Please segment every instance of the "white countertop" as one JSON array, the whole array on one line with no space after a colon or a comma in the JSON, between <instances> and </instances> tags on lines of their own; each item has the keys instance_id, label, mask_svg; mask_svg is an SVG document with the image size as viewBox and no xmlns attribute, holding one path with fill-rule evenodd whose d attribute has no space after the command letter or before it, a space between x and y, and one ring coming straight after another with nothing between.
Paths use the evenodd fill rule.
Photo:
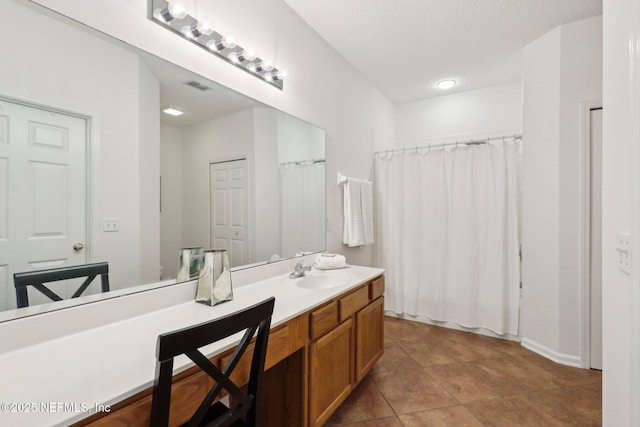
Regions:
<instances>
[{"instance_id":1,"label":"white countertop","mask_svg":"<svg viewBox=\"0 0 640 427\"><path fill-rule=\"evenodd\" d=\"M307 289L296 285L297 280L281 275L234 288L234 300L212 307L190 301L122 320L0 354L0 426L30 426L65 425L85 418L95 411L95 405L111 405L152 386L155 373L157 335L162 333L194 325L235 312L272 296L276 298L271 327L285 322L383 273L382 269L353 266L343 270L336 270L350 275L349 283L328 289ZM210 356L217 354L237 344L239 336L205 347L204 352ZM175 361L176 372L185 369L189 364L187 358L183 356ZM328 277L332 273L314 270L307 275ZM46 329L49 325L43 314L40 327ZM3 341L11 338L2 334Z\"/></svg>"}]
</instances>

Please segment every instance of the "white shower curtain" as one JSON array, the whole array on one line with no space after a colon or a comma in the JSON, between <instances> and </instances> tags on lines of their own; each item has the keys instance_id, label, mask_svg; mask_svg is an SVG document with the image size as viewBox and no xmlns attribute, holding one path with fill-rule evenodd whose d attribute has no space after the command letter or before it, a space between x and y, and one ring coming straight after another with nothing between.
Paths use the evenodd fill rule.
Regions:
<instances>
[{"instance_id":1,"label":"white shower curtain","mask_svg":"<svg viewBox=\"0 0 640 427\"><path fill-rule=\"evenodd\" d=\"M281 207L281 257L292 257L298 252L317 252L325 249L325 199L324 195L325 187L325 166L324 162L304 163L297 164L291 163L280 165Z\"/></svg>"},{"instance_id":2,"label":"white shower curtain","mask_svg":"<svg viewBox=\"0 0 640 427\"><path fill-rule=\"evenodd\" d=\"M495 143L389 155L375 159L377 232L376 257L377 265L386 269L386 292L385 309L440 321L450 321L469 328L485 328L499 334L518 335L519 281L520 276L517 186L517 170L520 140Z\"/></svg>"}]
</instances>

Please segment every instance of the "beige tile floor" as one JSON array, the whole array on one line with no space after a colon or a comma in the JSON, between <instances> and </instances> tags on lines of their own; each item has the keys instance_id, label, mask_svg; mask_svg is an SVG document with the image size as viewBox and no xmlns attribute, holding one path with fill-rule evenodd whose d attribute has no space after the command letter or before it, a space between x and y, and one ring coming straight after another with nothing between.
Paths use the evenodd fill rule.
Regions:
<instances>
[{"instance_id":1,"label":"beige tile floor","mask_svg":"<svg viewBox=\"0 0 640 427\"><path fill-rule=\"evenodd\" d=\"M326 424L331 427L413 427L546 426L601 426L601 372L568 367L557 364L527 350L517 343L394 318L385 318L385 352L383 357Z\"/></svg>"}]
</instances>

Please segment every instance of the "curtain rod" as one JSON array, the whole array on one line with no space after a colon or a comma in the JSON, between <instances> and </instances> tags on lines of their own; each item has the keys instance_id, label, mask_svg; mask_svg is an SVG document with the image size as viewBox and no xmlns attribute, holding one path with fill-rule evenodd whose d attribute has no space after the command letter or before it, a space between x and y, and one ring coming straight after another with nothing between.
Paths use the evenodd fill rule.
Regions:
<instances>
[{"instance_id":1,"label":"curtain rod","mask_svg":"<svg viewBox=\"0 0 640 427\"><path fill-rule=\"evenodd\" d=\"M374 156L381 154L386 154L398 152L417 152L418 150L436 148L443 148L448 146L469 145L480 145L489 143L491 141L502 141L504 142L508 139L523 140L522 134L513 134L511 135L506 135L495 137L490 137L482 139L474 139L462 141L457 141L450 143L445 143L433 144L422 146L398 148L375 151Z\"/></svg>"},{"instance_id":2,"label":"curtain rod","mask_svg":"<svg viewBox=\"0 0 640 427\"><path fill-rule=\"evenodd\" d=\"M300 165L305 164L311 164L324 163L326 159L312 159L308 160L303 160L286 162L280 163L280 167L281 166L292 164Z\"/></svg>"}]
</instances>

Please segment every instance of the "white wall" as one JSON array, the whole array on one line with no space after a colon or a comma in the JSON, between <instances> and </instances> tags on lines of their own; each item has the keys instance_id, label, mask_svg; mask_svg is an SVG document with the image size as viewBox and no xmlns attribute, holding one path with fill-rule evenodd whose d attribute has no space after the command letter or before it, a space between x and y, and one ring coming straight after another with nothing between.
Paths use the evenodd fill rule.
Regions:
<instances>
[{"instance_id":1,"label":"white wall","mask_svg":"<svg viewBox=\"0 0 640 427\"><path fill-rule=\"evenodd\" d=\"M193 46L147 19L147 0L113 0L38 0L37 2L189 69L258 100L327 130L327 214L330 226L327 250L346 253L349 263L367 265L372 264L373 252L371 247L348 249L341 244L342 230L342 208L341 189L335 183L336 171L353 176L372 177L372 155L373 147L380 141L391 141L394 134L392 104L376 90L287 6L282 0L223 0L212 3L199 2L199 8L216 7L211 13L222 28L227 28L248 44L252 44L263 57L271 57L277 67L288 69L290 76L285 83L284 91L280 91L216 58L200 48Z\"/></svg>"},{"instance_id":2,"label":"white wall","mask_svg":"<svg viewBox=\"0 0 640 427\"><path fill-rule=\"evenodd\" d=\"M377 149L418 146L442 142L515 134L522 133L522 82L512 83L409 103L396 106L394 112L396 131L395 141L386 141L385 145L375 147Z\"/></svg>"},{"instance_id":3,"label":"white wall","mask_svg":"<svg viewBox=\"0 0 640 427\"><path fill-rule=\"evenodd\" d=\"M522 327L521 332L524 345L562 363L580 365L582 356L580 339L581 313L580 242L581 184L581 102L602 99L602 17L595 17L556 28L525 47L523 68L524 104L523 187L522 237L523 255Z\"/></svg>"},{"instance_id":4,"label":"white wall","mask_svg":"<svg viewBox=\"0 0 640 427\"><path fill-rule=\"evenodd\" d=\"M256 262L269 260L272 255L284 256L281 251L280 242L280 199L278 153L278 111L264 108L253 108L254 130L254 145L253 149L254 159L253 190L253 220L254 230L252 242L254 249L252 262Z\"/></svg>"},{"instance_id":5,"label":"white wall","mask_svg":"<svg viewBox=\"0 0 640 427\"><path fill-rule=\"evenodd\" d=\"M160 171L162 182L161 202L162 202L160 238L160 260L163 276L167 278L175 278L178 270L178 250L183 246L183 206L182 151L182 129L162 124L160 128L161 143L160 148Z\"/></svg>"},{"instance_id":6,"label":"white wall","mask_svg":"<svg viewBox=\"0 0 640 427\"><path fill-rule=\"evenodd\" d=\"M278 113L277 116L277 125L278 133L277 137L278 147L278 163L282 163L294 161L312 160L323 159L325 156L325 133L322 129L311 126L307 123L303 122L285 114Z\"/></svg>"},{"instance_id":7,"label":"white wall","mask_svg":"<svg viewBox=\"0 0 640 427\"><path fill-rule=\"evenodd\" d=\"M248 163L248 169L252 171L254 137L252 109L248 109L183 129L182 138L182 171L183 247L199 247L208 248L210 244L210 212L209 177L210 163L246 158ZM250 193L249 200L253 199Z\"/></svg>"},{"instance_id":8,"label":"white wall","mask_svg":"<svg viewBox=\"0 0 640 427\"><path fill-rule=\"evenodd\" d=\"M640 422L638 415L638 390L640 379L637 366L640 355L637 351L638 336L632 336L633 326L632 309L640 310L640 302L637 298L638 280L637 270L640 252L637 245L639 216L636 203L633 210L631 201L638 198L638 178L639 163L637 147L640 142L638 129L640 125L638 105L640 101L640 84L637 67L640 60L640 12L637 2L629 0L605 0L603 14L604 18L603 123L603 345L603 425L607 427L637 426ZM633 279L619 270L617 266L616 239L618 233L634 231L632 252L634 275Z\"/></svg>"},{"instance_id":9,"label":"white wall","mask_svg":"<svg viewBox=\"0 0 640 427\"><path fill-rule=\"evenodd\" d=\"M558 284L559 270L559 221L558 217L559 191L559 169L560 87L561 31L558 27L525 47L523 55L523 78L524 116L523 131L526 139L523 145L522 214L522 245L523 255L522 270L523 284L521 314L521 334L523 338L554 349L558 349L559 309Z\"/></svg>"},{"instance_id":10,"label":"white wall","mask_svg":"<svg viewBox=\"0 0 640 427\"><path fill-rule=\"evenodd\" d=\"M141 242L141 235L148 236L148 231L157 226L157 220L151 216L157 215L157 185L147 190L144 197L140 198L140 185L147 185L149 177L155 173L153 163L141 170L140 163L144 157L153 161L153 150L157 151L157 142L144 124L150 122L149 104L139 102L141 93L150 94L159 90L150 80L143 87L139 81L146 72L136 56L66 24L61 24L12 1L1 0L3 16L10 16L0 29L0 48L7 59L0 68L0 92L47 105L66 109L91 116L92 133L91 172L92 236L90 261L108 261L110 265L111 287L116 289L156 279L158 270L157 242L152 239ZM102 233L102 221L104 217L118 218L120 231L115 233ZM144 257L145 268L141 268L142 253ZM31 30L24 32L26 22ZM141 227L143 212L145 225ZM15 43L18 33L20 43Z\"/></svg>"},{"instance_id":11,"label":"white wall","mask_svg":"<svg viewBox=\"0 0 640 427\"><path fill-rule=\"evenodd\" d=\"M160 94L159 83L144 63L140 62L140 69L138 82L139 88L139 94L138 98L139 106L138 138L139 144L139 198L140 214L139 218L140 236L140 280L144 283L150 283L158 281L161 275L160 266L160 191L159 187L160 167L160 117L158 111L160 103Z\"/></svg>"},{"instance_id":12,"label":"white wall","mask_svg":"<svg viewBox=\"0 0 640 427\"><path fill-rule=\"evenodd\" d=\"M581 252L581 227L578 220L582 211L582 163L581 152L583 127L580 102L602 101L602 15L585 20L562 26L560 93L560 149L559 222L560 226L559 241L560 288L559 299L561 309L559 313L559 353L580 355L581 345L579 332L582 321L582 284L580 280Z\"/></svg>"}]
</instances>

